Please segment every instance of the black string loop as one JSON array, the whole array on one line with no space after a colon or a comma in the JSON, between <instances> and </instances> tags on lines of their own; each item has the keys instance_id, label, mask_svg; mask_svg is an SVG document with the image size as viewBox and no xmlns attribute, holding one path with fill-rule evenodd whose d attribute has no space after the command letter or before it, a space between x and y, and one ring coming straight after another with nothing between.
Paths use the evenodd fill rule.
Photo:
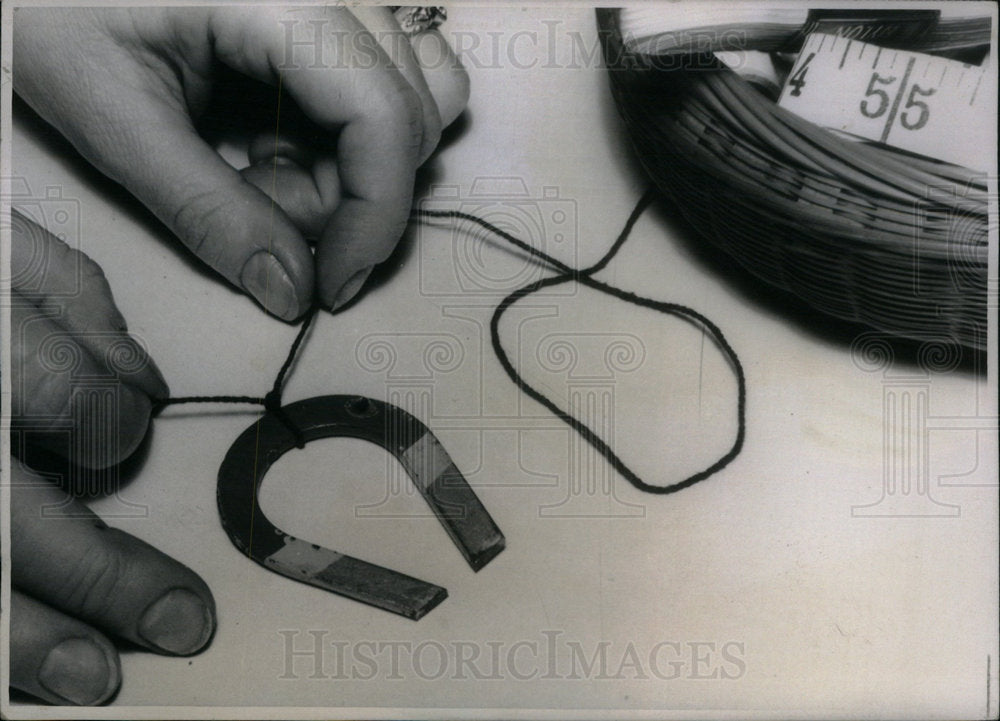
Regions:
<instances>
[{"instance_id":1,"label":"black string loop","mask_svg":"<svg viewBox=\"0 0 1000 721\"><path fill-rule=\"evenodd\" d=\"M673 493L707 478L726 467L742 450L746 432L746 384L744 371L738 356L718 326L702 314L686 306L645 298L594 279L593 275L606 267L626 241L638 219L655 197L655 190L651 188L645 192L632 211L623 229L611 247L599 261L584 269L573 269L478 217L457 211L414 210L413 217L450 218L467 220L511 243L560 272L554 276L538 280L517 289L505 297L495 309L490 324L492 348L505 372L518 389L542 405L572 428L609 462L611 466L637 489L654 494ZM632 304L679 317L697 326L711 338L730 363L736 376L738 387L737 410L737 433L733 445L725 454L708 467L680 481L667 485L648 484L632 470L597 433L581 421L562 409L546 396L528 384L512 364L500 341L499 322L504 313L519 300L542 289L573 281Z\"/></svg>"}]
</instances>

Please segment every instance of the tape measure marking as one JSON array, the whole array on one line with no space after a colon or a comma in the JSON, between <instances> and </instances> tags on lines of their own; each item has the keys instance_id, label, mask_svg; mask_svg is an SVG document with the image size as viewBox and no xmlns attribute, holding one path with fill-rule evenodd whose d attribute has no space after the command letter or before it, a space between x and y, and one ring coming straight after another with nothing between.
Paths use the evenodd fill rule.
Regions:
<instances>
[{"instance_id":1,"label":"tape measure marking","mask_svg":"<svg viewBox=\"0 0 1000 721\"><path fill-rule=\"evenodd\" d=\"M915 62L915 58L909 58L902 81L894 98L890 112L880 138L880 142L886 142L898 113L900 102ZM891 84L895 81L894 77L886 79L881 78L876 71L872 75L869 88L875 83L876 79L887 84ZM927 123L925 118L923 122L918 121L912 126L908 125L904 116L901 121L904 127L915 129ZM911 99L914 92L922 92L919 85L913 85L911 95ZM933 93L932 89L927 94Z\"/></svg>"},{"instance_id":2,"label":"tape measure marking","mask_svg":"<svg viewBox=\"0 0 1000 721\"><path fill-rule=\"evenodd\" d=\"M973 106L975 99L982 81L982 75L980 75L976 82L976 84L971 97L968 105Z\"/></svg>"},{"instance_id":3,"label":"tape measure marking","mask_svg":"<svg viewBox=\"0 0 1000 721\"><path fill-rule=\"evenodd\" d=\"M840 61L838 69L842 69L845 62L852 43L849 39L843 54Z\"/></svg>"},{"instance_id":4,"label":"tape measure marking","mask_svg":"<svg viewBox=\"0 0 1000 721\"><path fill-rule=\"evenodd\" d=\"M982 79L994 68L973 66L937 56L883 48L849 38L814 32L807 39L778 100L780 105L819 125L923 155L979 170L987 170L990 154L986 152L995 142L991 135L991 114L995 93L985 92L991 85Z\"/></svg>"}]
</instances>

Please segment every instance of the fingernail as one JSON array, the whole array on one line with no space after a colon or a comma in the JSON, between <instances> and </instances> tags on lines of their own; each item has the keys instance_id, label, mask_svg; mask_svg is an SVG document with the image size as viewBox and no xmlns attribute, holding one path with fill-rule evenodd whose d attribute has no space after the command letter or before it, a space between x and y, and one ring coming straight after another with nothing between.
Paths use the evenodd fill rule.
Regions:
<instances>
[{"instance_id":1,"label":"fingernail","mask_svg":"<svg viewBox=\"0 0 1000 721\"><path fill-rule=\"evenodd\" d=\"M120 674L113 658L109 658L108 652L89 639L82 638L64 640L50 651L43 662L38 674L38 681L45 689L70 703L80 705L92 705L107 700L120 684Z\"/></svg>"},{"instance_id":2,"label":"fingernail","mask_svg":"<svg viewBox=\"0 0 1000 721\"><path fill-rule=\"evenodd\" d=\"M179 655L187 655L195 653L206 644L212 633L214 626L212 612L198 596L186 589L173 589L156 601L145 611L139 623L138 634L149 643L166 652Z\"/></svg>"},{"instance_id":3,"label":"fingernail","mask_svg":"<svg viewBox=\"0 0 1000 721\"><path fill-rule=\"evenodd\" d=\"M268 311L285 320L293 320L298 314L298 302L295 288L286 271L277 258L266 251L260 251L248 259L241 273L241 282L245 290L260 302Z\"/></svg>"},{"instance_id":4,"label":"fingernail","mask_svg":"<svg viewBox=\"0 0 1000 721\"><path fill-rule=\"evenodd\" d=\"M331 310L335 310L343 306L355 296L361 288L374 268L374 266L369 266L358 271L350 277L337 293L333 304Z\"/></svg>"}]
</instances>

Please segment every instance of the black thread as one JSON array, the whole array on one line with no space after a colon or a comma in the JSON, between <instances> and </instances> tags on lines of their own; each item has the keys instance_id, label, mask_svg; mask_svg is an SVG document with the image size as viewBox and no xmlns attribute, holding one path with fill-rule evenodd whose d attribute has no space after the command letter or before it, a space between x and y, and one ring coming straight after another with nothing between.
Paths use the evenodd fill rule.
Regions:
<instances>
[{"instance_id":1,"label":"black thread","mask_svg":"<svg viewBox=\"0 0 1000 721\"><path fill-rule=\"evenodd\" d=\"M193 403L223 403L264 405L265 401L264 397L242 396L186 396L182 397L162 398L153 399L153 405L155 410L170 405Z\"/></svg>"},{"instance_id":2,"label":"black thread","mask_svg":"<svg viewBox=\"0 0 1000 721\"><path fill-rule=\"evenodd\" d=\"M268 412L272 414L293 434L298 448L305 448L305 438L303 432L287 415L282 407L282 397L284 382L307 332L318 311L318 306L313 305L307 313L269 392L264 397L242 396L185 396L154 399L153 404L157 412L165 406L196 403L238 403L260 405Z\"/></svg>"},{"instance_id":3,"label":"black thread","mask_svg":"<svg viewBox=\"0 0 1000 721\"><path fill-rule=\"evenodd\" d=\"M577 273L577 271L545 253L501 229L474 215L458 211L416 209L411 212L411 218L427 217L432 218L460 219L472 222L507 241L536 258L550 265L555 269L567 274Z\"/></svg>"},{"instance_id":4,"label":"black thread","mask_svg":"<svg viewBox=\"0 0 1000 721\"><path fill-rule=\"evenodd\" d=\"M494 311L490 324L492 348L508 376L521 391L541 404L566 423L589 443L624 477L638 490L658 494L673 493L709 477L729 464L741 451L745 436L745 413L746 401L745 374L737 354L718 327L704 315L686 306L645 298L594 279L592 275L605 268L627 240L635 223L655 196L655 189L648 189L637 203L620 234L606 254L596 263L582 270L574 269L475 216L457 211L415 210L412 214L417 217L465 219L504 239L560 271L558 275L532 282L514 291L504 298ZM574 281L632 304L679 317L698 326L709 335L731 363L738 382L737 416L738 424L736 440L728 452L707 468L673 484L660 486L647 483L631 470L600 436L584 423L561 409L550 399L527 383L514 368L500 342L499 322L504 312L519 300L540 289Z\"/></svg>"},{"instance_id":5,"label":"black thread","mask_svg":"<svg viewBox=\"0 0 1000 721\"><path fill-rule=\"evenodd\" d=\"M466 220L475 224L548 265L559 274L532 282L508 294L494 310L490 325L492 349L510 379L521 391L541 404L566 423L597 450L623 477L639 490L657 494L673 493L707 478L725 467L740 453L745 439L746 386L744 370L738 356L718 326L702 314L686 306L643 297L596 280L592 276L607 266L627 240L636 222L655 197L655 190L649 188L637 202L619 236L601 259L585 269L574 269L479 217L459 211L415 209L410 217ZM737 436L730 450L709 467L680 481L664 486L646 483L614 452L602 438L584 423L561 409L550 399L527 383L515 369L500 341L499 324L502 315L519 300L541 289L573 281L629 303L685 319L708 334L730 362L738 382L737 421ZM297 447L302 448L305 444L303 433L283 411L281 400L284 383L318 309L314 305L307 314L270 391L264 397L242 396L192 396L154 399L154 407L158 410L164 406L192 403L242 403L260 405L277 418L295 436Z\"/></svg>"}]
</instances>

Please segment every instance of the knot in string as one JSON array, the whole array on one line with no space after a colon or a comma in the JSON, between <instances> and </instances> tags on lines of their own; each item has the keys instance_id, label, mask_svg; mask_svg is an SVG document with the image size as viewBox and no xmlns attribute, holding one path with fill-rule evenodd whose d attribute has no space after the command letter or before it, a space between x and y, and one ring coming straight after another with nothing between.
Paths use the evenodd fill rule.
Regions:
<instances>
[{"instance_id":1,"label":"knot in string","mask_svg":"<svg viewBox=\"0 0 1000 721\"><path fill-rule=\"evenodd\" d=\"M305 438L303 433L299 426L293 422L283 409L281 401L281 393L280 389L275 389L266 394L263 399L263 403L265 410L273 415L279 421L290 431L295 439L296 448L305 448Z\"/></svg>"},{"instance_id":2,"label":"knot in string","mask_svg":"<svg viewBox=\"0 0 1000 721\"><path fill-rule=\"evenodd\" d=\"M191 396L160 398L152 400L155 413L169 405L197 403L243 403L263 406L266 412L272 414L293 435L297 448L304 448L306 440L302 431L286 414L282 405L282 395L285 380L306 334L319 308L315 304L307 313L297 334L269 392L262 397L217 395Z\"/></svg>"},{"instance_id":3,"label":"knot in string","mask_svg":"<svg viewBox=\"0 0 1000 721\"><path fill-rule=\"evenodd\" d=\"M269 412L275 413L279 411L281 406L282 394L279 389L272 389L262 398L264 408Z\"/></svg>"}]
</instances>

